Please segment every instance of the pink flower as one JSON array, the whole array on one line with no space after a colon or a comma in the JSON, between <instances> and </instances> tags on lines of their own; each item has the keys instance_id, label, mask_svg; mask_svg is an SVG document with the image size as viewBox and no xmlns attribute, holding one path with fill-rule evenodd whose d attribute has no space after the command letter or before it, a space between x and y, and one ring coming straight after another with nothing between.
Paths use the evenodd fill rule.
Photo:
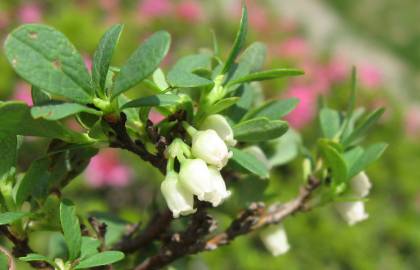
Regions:
<instances>
[{"instance_id":1,"label":"pink flower","mask_svg":"<svg viewBox=\"0 0 420 270\"><path fill-rule=\"evenodd\" d=\"M96 156L92 158L88 167L86 171L86 178L89 184L94 187L102 187L107 186L122 187L127 185L130 181L132 177L133 173L130 168L125 165L121 164L119 159L118 152L113 149L106 149L99 152Z\"/></svg>"},{"instance_id":2,"label":"pink flower","mask_svg":"<svg viewBox=\"0 0 420 270\"><path fill-rule=\"evenodd\" d=\"M152 121L153 124L158 124L160 122L164 119L165 119L165 116L158 112L152 109L149 114L149 120Z\"/></svg>"},{"instance_id":3,"label":"pink flower","mask_svg":"<svg viewBox=\"0 0 420 270\"><path fill-rule=\"evenodd\" d=\"M197 22L203 19L204 17L204 13L201 5L198 1L194 0L183 0L177 7L177 15L182 19L189 22Z\"/></svg>"},{"instance_id":4,"label":"pink flower","mask_svg":"<svg viewBox=\"0 0 420 270\"><path fill-rule=\"evenodd\" d=\"M143 16L144 17L149 18L161 17L166 16L170 14L173 8L172 3L168 0L142 0L139 5L138 9L140 17L141 20Z\"/></svg>"},{"instance_id":5,"label":"pink flower","mask_svg":"<svg viewBox=\"0 0 420 270\"><path fill-rule=\"evenodd\" d=\"M18 11L18 18L21 23L32 23L41 21L42 14L39 6L33 3L27 3L22 5Z\"/></svg>"},{"instance_id":6,"label":"pink flower","mask_svg":"<svg viewBox=\"0 0 420 270\"><path fill-rule=\"evenodd\" d=\"M367 88L372 88L372 89L380 87L382 83L382 75L379 69L372 65L368 64L364 64L359 66L358 71L358 78L362 86L363 86Z\"/></svg>"},{"instance_id":7,"label":"pink flower","mask_svg":"<svg viewBox=\"0 0 420 270\"><path fill-rule=\"evenodd\" d=\"M30 106L34 105L33 104L31 93L31 86L28 84L22 81L21 81L16 84L14 92L12 98L13 100L17 100L22 101L26 103Z\"/></svg>"},{"instance_id":8,"label":"pink flower","mask_svg":"<svg viewBox=\"0 0 420 270\"><path fill-rule=\"evenodd\" d=\"M420 105L411 105L407 110L405 116L405 129L408 136L415 137L420 136Z\"/></svg>"},{"instance_id":9,"label":"pink flower","mask_svg":"<svg viewBox=\"0 0 420 270\"><path fill-rule=\"evenodd\" d=\"M310 87L303 85L293 85L286 91L286 96L290 98L293 97L299 99L299 103L295 109L289 114L285 118L291 125L293 127L297 129L301 129L307 124L312 121L315 115L316 111L316 93Z\"/></svg>"}]
</instances>

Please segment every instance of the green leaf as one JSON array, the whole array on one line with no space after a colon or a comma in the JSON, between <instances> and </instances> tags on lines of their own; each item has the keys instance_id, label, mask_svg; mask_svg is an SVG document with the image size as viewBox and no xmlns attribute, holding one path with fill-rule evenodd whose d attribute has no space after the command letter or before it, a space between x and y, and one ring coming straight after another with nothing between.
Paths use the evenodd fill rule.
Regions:
<instances>
[{"instance_id":1,"label":"green leaf","mask_svg":"<svg viewBox=\"0 0 420 270\"><path fill-rule=\"evenodd\" d=\"M32 100L34 105L44 105L50 102L51 100L51 96L46 92L40 89L35 86L32 86L31 90L31 94Z\"/></svg>"},{"instance_id":2,"label":"green leaf","mask_svg":"<svg viewBox=\"0 0 420 270\"><path fill-rule=\"evenodd\" d=\"M169 88L169 86L166 80L165 75L161 69L159 68L155 70L153 74L153 82L156 84L160 91L164 91Z\"/></svg>"},{"instance_id":3,"label":"green leaf","mask_svg":"<svg viewBox=\"0 0 420 270\"><path fill-rule=\"evenodd\" d=\"M49 264L54 266L55 265L53 261L49 258L45 256L40 254L30 253L23 257L19 257L19 260L27 262L40 261L44 261L49 263Z\"/></svg>"},{"instance_id":4,"label":"green leaf","mask_svg":"<svg viewBox=\"0 0 420 270\"><path fill-rule=\"evenodd\" d=\"M277 100L269 101L259 107L248 112L243 118L243 120L259 117L265 117L272 120L275 120L285 116L289 113L296 107L300 100L296 98L291 98L284 100Z\"/></svg>"},{"instance_id":5,"label":"green leaf","mask_svg":"<svg viewBox=\"0 0 420 270\"><path fill-rule=\"evenodd\" d=\"M28 215L28 213L22 212L6 212L4 213L0 213L0 225L4 225L12 223L19 220Z\"/></svg>"},{"instance_id":6,"label":"green leaf","mask_svg":"<svg viewBox=\"0 0 420 270\"><path fill-rule=\"evenodd\" d=\"M262 69L266 56L266 51L267 51L266 47L263 43L259 42L255 42L248 47L242 54L239 58L238 64L231 68L229 75L226 80L226 82L238 79L243 77L247 75L251 72L256 72ZM235 90L241 85L234 85L228 89L228 93Z\"/></svg>"},{"instance_id":7,"label":"green leaf","mask_svg":"<svg viewBox=\"0 0 420 270\"><path fill-rule=\"evenodd\" d=\"M267 143L272 153L271 155L268 155L269 164L273 167L282 165L287 163L293 160L299 155L299 151L302 144L302 140L300 136L297 132L290 128L283 136L277 139L269 141ZM269 153L270 151L266 151Z\"/></svg>"},{"instance_id":8,"label":"green leaf","mask_svg":"<svg viewBox=\"0 0 420 270\"><path fill-rule=\"evenodd\" d=\"M239 97L228 97L230 98L225 98L218 101L210 107L207 113L209 115L218 113L232 106L239 101Z\"/></svg>"},{"instance_id":9,"label":"green leaf","mask_svg":"<svg viewBox=\"0 0 420 270\"><path fill-rule=\"evenodd\" d=\"M74 260L78 258L81 250L82 238L80 226L78 218L76 215L76 211L75 207L72 202L67 200L63 200L60 205L60 219L65 241L68 248L69 254L69 260Z\"/></svg>"},{"instance_id":10,"label":"green leaf","mask_svg":"<svg viewBox=\"0 0 420 270\"><path fill-rule=\"evenodd\" d=\"M31 113L32 117L36 119L41 118L48 120L59 120L78 113L83 112L92 114L100 116L102 112L77 103L62 103L60 104L56 104L39 106L35 106L31 108Z\"/></svg>"},{"instance_id":11,"label":"green leaf","mask_svg":"<svg viewBox=\"0 0 420 270\"><path fill-rule=\"evenodd\" d=\"M177 104L181 99L178 95L172 94L159 94L161 95L157 95L149 96L133 100L124 104L122 108L120 109L124 109L136 107L144 107L165 106L169 106Z\"/></svg>"},{"instance_id":12,"label":"green leaf","mask_svg":"<svg viewBox=\"0 0 420 270\"><path fill-rule=\"evenodd\" d=\"M25 103L19 102L7 102L3 103L0 103L0 133L4 133L28 136L34 136L52 138L57 138L69 142L88 142L89 140L82 134L77 133L69 129L58 122L48 121L41 119L33 119L30 112L30 108Z\"/></svg>"},{"instance_id":13,"label":"green leaf","mask_svg":"<svg viewBox=\"0 0 420 270\"><path fill-rule=\"evenodd\" d=\"M268 178L269 176L269 172L266 165L259 161L255 156L251 154L235 148L231 148L230 150L232 151L233 155L231 159L234 163L240 166L250 172L259 176L263 178Z\"/></svg>"},{"instance_id":14,"label":"green leaf","mask_svg":"<svg viewBox=\"0 0 420 270\"><path fill-rule=\"evenodd\" d=\"M264 117L260 117L244 121L234 126L233 130L235 137L238 141L249 142L256 142L269 140L277 138L281 136L288 131L288 126L287 122L279 120L270 120Z\"/></svg>"},{"instance_id":15,"label":"green leaf","mask_svg":"<svg viewBox=\"0 0 420 270\"><path fill-rule=\"evenodd\" d=\"M5 51L8 59L12 66L18 74L33 85L46 91L54 95L65 97L77 102L85 104L91 102L94 94L90 83L90 77L85 65L83 59L76 49L62 33L51 27L45 25L35 24L27 24L19 27L9 34L5 42Z\"/></svg>"},{"instance_id":16,"label":"green leaf","mask_svg":"<svg viewBox=\"0 0 420 270\"><path fill-rule=\"evenodd\" d=\"M0 184L4 180L9 179L10 175L14 173L16 165L17 159L17 150L18 144L16 135L11 135L3 133L0 133Z\"/></svg>"},{"instance_id":17,"label":"green leaf","mask_svg":"<svg viewBox=\"0 0 420 270\"><path fill-rule=\"evenodd\" d=\"M331 171L334 186L337 187L342 183L346 182L348 178L347 166L345 161L343 157L337 150L334 146L330 145L328 141L320 140L319 146L322 154L328 167Z\"/></svg>"},{"instance_id":18,"label":"green leaf","mask_svg":"<svg viewBox=\"0 0 420 270\"><path fill-rule=\"evenodd\" d=\"M201 69L210 69L211 61L211 55L207 54L196 54L183 57L176 63L168 73L167 79L169 84L173 87L186 88L191 88L208 86L213 84L214 82L206 78L200 76L194 73L194 72Z\"/></svg>"},{"instance_id":19,"label":"green leaf","mask_svg":"<svg viewBox=\"0 0 420 270\"><path fill-rule=\"evenodd\" d=\"M80 257L82 260L95 254L99 253L98 248L99 248L101 244L99 240L94 238L90 237L83 236L82 238L81 253Z\"/></svg>"},{"instance_id":20,"label":"green leaf","mask_svg":"<svg viewBox=\"0 0 420 270\"><path fill-rule=\"evenodd\" d=\"M128 89L133 87L142 81L154 72L166 55L169 50L170 42L170 34L164 31L160 31L155 33L142 44L130 57L126 63L121 69L116 78L114 88L112 91L112 97L114 98Z\"/></svg>"},{"instance_id":21,"label":"green leaf","mask_svg":"<svg viewBox=\"0 0 420 270\"><path fill-rule=\"evenodd\" d=\"M320 112L320 123L321 127L324 137L329 138L327 139L332 139L337 135L340 130L340 116L338 112L329 108L322 108Z\"/></svg>"},{"instance_id":22,"label":"green leaf","mask_svg":"<svg viewBox=\"0 0 420 270\"><path fill-rule=\"evenodd\" d=\"M83 269L112 264L119 261L123 259L125 255L122 252L118 251L104 251L106 252L99 253L82 260L78 263L74 269Z\"/></svg>"},{"instance_id":23,"label":"green leaf","mask_svg":"<svg viewBox=\"0 0 420 270\"><path fill-rule=\"evenodd\" d=\"M245 43L247 33L248 23L248 16L247 9L245 5L243 5L242 10L242 14L239 29L236 36L233 47L232 48L230 53L221 72L221 74L226 74L231 68L236 58L240 52Z\"/></svg>"},{"instance_id":24,"label":"green leaf","mask_svg":"<svg viewBox=\"0 0 420 270\"><path fill-rule=\"evenodd\" d=\"M367 148L357 161L354 162L349 171L349 177L353 177L363 170L375 161L383 154L386 149L388 145L385 143L379 143L377 144L371 145L371 146Z\"/></svg>"},{"instance_id":25,"label":"green leaf","mask_svg":"<svg viewBox=\"0 0 420 270\"><path fill-rule=\"evenodd\" d=\"M231 81L227 84L227 87L237 84L245 83L254 81L258 81L269 80L283 77L292 76L296 76L304 74L305 73L301 70L296 69L278 68L279 69L275 69L258 72L252 73Z\"/></svg>"},{"instance_id":26,"label":"green leaf","mask_svg":"<svg viewBox=\"0 0 420 270\"><path fill-rule=\"evenodd\" d=\"M106 33L102 37L93 57L92 78L93 82L99 91L104 94L103 90L105 89L105 85L108 72L114 50L118 43L123 28L123 24L117 24L109 28Z\"/></svg>"},{"instance_id":27,"label":"green leaf","mask_svg":"<svg viewBox=\"0 0 420 270\"><path fill-rule=\"evenodd\" d=\"M384 112L385 110L384 108L380 108L368 115L360 124L356 126L354 130L349 137L345 138L343 144L345 145L349 145L359 139L377 122Z\"/></svg>"},{"instance_id":28,"label":"green leaf","mask_svg":"<svg viewBox=\"0 0 420 270\"><path fill-rule=\"evenodd\" d=\"M243 117L250 109L254 103L257 95L252 86L248 84L244 85L243 84L240 88L235 91L235 96L239 96L239 100L231 107L229 109L226 113L226 116L232 120L234 122L239 122Z\"/></svg>"}]
</instances>

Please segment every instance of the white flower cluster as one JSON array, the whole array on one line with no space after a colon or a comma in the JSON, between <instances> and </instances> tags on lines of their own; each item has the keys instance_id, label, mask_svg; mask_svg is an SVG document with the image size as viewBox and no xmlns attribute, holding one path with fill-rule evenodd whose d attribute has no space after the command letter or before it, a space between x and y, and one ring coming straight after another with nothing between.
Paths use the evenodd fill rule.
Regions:
<instances>
[{"instance_id":1,"label":"white flower cluster","mask_svg":"<svg viewBox=\"0 0 420 270\"><path fill-rule=\"evenodd\" d=\"M353 225L368 218L368 213L366 213L364 203L363 201L356 201L352 202L344 202L336 203L335 206L342 217L349 225ZM351 194L358 199L362 199L366 197L369 193L372 186L367 175L363 171L351 179L350 185L351 189Z\"/></svg>"},{"instance_id":2,"label":"white flower cluster","mask_svg":"<svg viewBox=\"0 0 420 270\"><path fill-rule=\"evenodd\" d=\"M219 205L232 194L227 189L223 178L220 171L227 163L232 154L227 147L236 143L233 137L233 132L230 126L226 120L222 115L215 114L206 118L198 131L189 125L185 128L191 137L191 147L179 139L174 140L168 149L168 163L173 165L173 161L176 157L180 163L180 169L178 174L172 168L168 168L168 172L164 180L161 185L161 191L169 208L172 212L175 219L181 215L187 215L195 212L194 205L194 194L199 200L209 202L215 207Z\"/></svg>"}]
</instances>

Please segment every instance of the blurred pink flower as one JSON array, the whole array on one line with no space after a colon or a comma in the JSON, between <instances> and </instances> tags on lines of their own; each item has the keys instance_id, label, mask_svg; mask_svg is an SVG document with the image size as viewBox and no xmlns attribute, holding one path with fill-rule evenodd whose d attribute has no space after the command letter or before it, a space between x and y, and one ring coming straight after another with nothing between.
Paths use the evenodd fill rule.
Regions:
<instances>
[{"instance_id":1,"label":"blurred pink flower","mask_svg":"<svg viewBox=\"0 0 420 270\"><path fill-rule=\"evenodd\" d=\"M363 64L358 67L358 78L362 86L366 87L367 88L377 88L381 86L382 82L382 75L379 69L376 67L372 65L368 64Z\"/></svg>"},{"instance_id":2,"label":"blurred pink flower","mask_svg":"<svg viewBox=\"0 0 420 270\"><path fill-rule=\"evenodd\" d=\"M31 106L33 105L31 93L31 86L25 82L21 81L19 81L16 85L12 96L12 100L17 100L22 101Z\"/></svg>"},{"instance_id":3,"label":"blurred pink flower","mask_svg":"<svg viewBox=\"0 0 420 270\"><path fill-rule=\"evenodd\" d=\"M92 60L90 56L86 54L84 54L83 57L84 62L89 72L93 71L92 70L92 64L93 66Z\"/></svg>"},{"instance_id":4,"label":"blurred pink flower","mask_svg":"<svg viewBox=\"0 0 420 270\"><path fill-rule=\"evenodd\" d=\"M8 26L10 22L9 15L8 13L4 11L0 11L0 30L4 29Z\"/></svg>"},{"instance_id":5,"label":"blurred pink flower","mask_svg":"<svg viewBox=\"0 0 420 270\"><path fill-rule=\"evenodd\" d=\"M310 49L308 44L306 40L300 37L294 36L296 37L290 37L282 42L276 49L278 55L285 57L292 58L296 58L301 59L308 56L309 55L311 50Z\"/></svg>"},{"instance_id":6,"label":"blurred pink flower","mask_svg":"<svg viewBox=\"0 0 420 270\"><path fill-rule=\"evenodd\" d=\"M350 69L346 61L338 57L335 57L327 64L326 69L326 74L329 80L334 83L341 82L347 79L349 75L350 71Z\"/></svg>"},{"instance_id":7,"label":"blurred pink flower","mask_svg":"<svg viewBox=\"0 0 420 270\"><path fill-rule=\"evenodd\" d=\"M157 124L162 121L165 117L165 116L158 112L152 109L149 114L149 120L152 121L153 124Z\"/></svg>"},{"instance_id":8,"label":"blurred pink flower","mask_svg":"<svg viewBox=\"0 0 420 270\"><path fill-rule=\"evenodd\" d=\"M17 14L18 18L21 23L32 23L41 21L42 14L41 11L40 7L34 3L24 3L19 9Z\"/></svg>"},{"instance_id":9,"label":"blurred pink flower","mask_svg":"<svg viewBox=\"0 0 420 270\"><path fill-rule=\"evenodd\" d=\"M297 129L301 129L302 128L311 121L312 121L315 115L316 109L316 94L310 87L303 85L293 85L286 91L286 96L290 98L293 97L299 99L299 103L295 109L284 118L289 122L291 126Z\"/></svg>"},{"instance_id":10,"label":"blurred pink flower","mask_svg":"<svg viewBox=\"0 0 420 270\"><path fill-rule=\"evenodd\" d=\"M103 9L108 12L113 12L117 10L119 6L119 0L99 0L99 6Z\"/></svg>"},{"instance_id":11,"label":"blurred pink flower","mask_svg":"<svg viewBox=\"0 0 420 270\"><path fill-rule=\"evenodd\" d=\"M176 12L177 10L177 15L182 19L189 22L197 22L203 19L204 17L204 13L201 5L199 1L193 0L183 0L185 1L181 1L177 7Z\"/></svg>"},{"instance_id":12,"label":"blurred pink flower","mask_svg":"<svg viewBox=\"0 0 420 270\"><path fill-rule=\"evenodd\" d=\"M253 4L248 4L249 18L250 25L257 30L261 31L265 30L270 26L269 15L267 11L259 1L259 3L255 1L256 2L250 2Z\"/></svg>"},{"instance_id":13,"label":"blurred pink flower","mask_svg":"<svg viewBox=\"0 0 420 270\"><path fill-rule=\"evenodd\" d=\"M405 129L408 136L415 137L420 136L420 105L411 105L407 110L405 114Z\"/></svg>"},{"instance_id":14,"label":"blurred pink flower","mask_svg":"<svg viewBox=\"0 0 420 270\"><path fill-rule=\"evenodd\" d=\"M170 14L173 8L173 6L170 0L143 0L139 2L138 12L139 10L140 19L142 19L142 17L149 18L161 17L166 16Z\"/></svg>"},{"instance_id":15,"label":"blurred pink flower","mask_svg":"<svg viewBox=\"0 0 420 270\"><path fill-rule=\"evenodd\" d=\"M91 186L96 187L102 187L106 186L121 187L126 186L130 181L132 177L133 173L129 167L121 163L119 159L118 152L113 149L106 149L100 151L96 156L92 158L86 170L86 177L87 181Z\"/></svg>"}]
</instances>

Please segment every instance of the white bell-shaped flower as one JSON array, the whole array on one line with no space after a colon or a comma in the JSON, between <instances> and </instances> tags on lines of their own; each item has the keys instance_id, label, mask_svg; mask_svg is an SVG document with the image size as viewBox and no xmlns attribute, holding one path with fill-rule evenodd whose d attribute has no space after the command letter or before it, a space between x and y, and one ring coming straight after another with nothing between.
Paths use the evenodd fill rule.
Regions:
<instances>
[{"instance_id":1,"label":"white bell-shaped flower","mask_svg":"<svg viewBox=\"0 0 420 270\"><path fill-rule=\"evenodd\" d=\"M353 225L364 220L368 218L369 215L365 212L365 207L364 203L360 201L355 201L357 202L344 202L336 203L335 206L342 217L349 225Z\"/></svg>"},{"instance_id":2,"label":"white bell-shaped flower","mask_svg":"<svg viewBox=\"0 0 420 270\"><path fill-rule=\"evenodd\" d=\"M361 172L351 179L350 184L352 192L355 196L357 196L361 198L366 197L369 193L372 186L371 182L370 182L368 177L365 172Z\"/></svg>"},{"instance_id":3,"label":"white bell-shaped flower","mask_svg":"<svg viewBox=\"0 0 420 270\"><path fill-rule=\"evenodd\" d=\"M201 130L209 130L207 129L215 130L216 132L222 140L224 140L226 144L230 146L234 146L236 144L236 140L234 138L234 134L232 129L225 117L219 114L214 114L209 116L203 121L203 122L200 127Z\"/></svg>"},{"instance_id":4,"label":"white bell-shaped flower","mask_svg":"<svg viewBox=\"0 0 420 270\"><path fill-rule=\"evenodd\" d=\"M227 164L228 160L232 155L232 153L228 151L228 149L225 143L218 135L214 130L209 129L204 131L197 131L192 137L192 154L196 157L203 160L207 163L215 166L219 168L223 167Z\"/></svg>"},{"instance_id":5,"label":"white bell-shaped flower","mask_svg":"<svg viewBox=\"0 0 420 270\"><path fill-rule=\"evenodd\" d=\"M192 193L182 186L178 179L178 175L174 172L169 172L166 176L164 180L161 184L161 191L164 197L169 208L172 212L175 219L181 215L187 215L195 212L194 205L194 198Z\"/></svg>"},{"instance_id":6,"label":"white bell-shaped flower","mask_svg":"<svg viewBox=\"0 0 420 270\"><path fill-rule=\"evenodd\" d=\"M215 207L219 205L226 199L231 195L231 192L226 189L226 185L224 180L218 169L212 166L209 166L209 169L211 177L211 182L213 186L213 192L205 194L204 200L212 203L213 207Z\"/></svg>"},{"instance_id":7,"label":"white bell-shaped flower","mask_svg":"<svg viewBox=\"0 0 420 270\"><path fill-rule=\"evenodd\" d=\"M284 254L288 251L289 251L290 247L284 227L280 224L268 229L262 233L261 238L265 246L270 253L274 256L278 256Z\"/></svg>"},{"instance_id":8,"label":"white bell-shaped flower","mask_svg":"<svg viewBox=\"0 0 420 270\"><path fill-rule=\"evenodd\" d=\"M211 174L207 165L203 160L199 159L187 159L183 161L182 160L179 176L180 183L190 192L198 197L199 200L204 200L206 195L214 190L211 179Z\"/></svg>"}]
</instances>

